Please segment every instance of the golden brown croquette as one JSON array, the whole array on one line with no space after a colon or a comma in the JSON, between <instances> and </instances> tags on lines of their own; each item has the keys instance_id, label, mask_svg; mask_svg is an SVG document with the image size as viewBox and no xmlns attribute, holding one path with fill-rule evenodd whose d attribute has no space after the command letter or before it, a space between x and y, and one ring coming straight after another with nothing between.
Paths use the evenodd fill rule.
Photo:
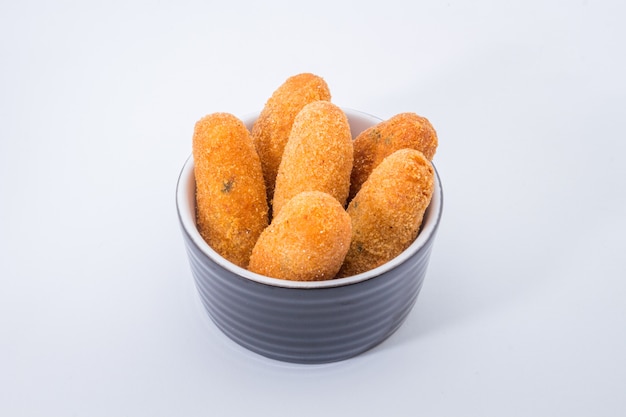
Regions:
<instances>
[{"instance_id":1,"label":"golden brown croquette","mask_svg":"<svg viewBox=\"0 0 626 417\"><path fill-rule=\"evenodd\" d=\"M352 227L351 243L338 277L352 276L369 270L379 266L394 258L407 248L415 239L419 231L425 211L430 203L434 187L434 170L429 160L419 151L412 149L400 149L384 159L373 171L349 205L347 211L351 219Z\"/></svg>"},{"instance_id":2,"label":"golden brown croquette","mask_svg":"<svg viewBox=\"0 0 626 417\"><path fill-rule=\"evenodd\" d=\"M274 186L283 151L288 139L293 122L296 116L305 105L314 101L323 100L330 101L331 97L328 86L322 78L310 73L303 73L290 77L280 86L274 92L268 100L254 124L251 131L254 144L261 161L269 202L271 203L274 192Z\"/></svg>"},{"instance_id":3,"label":"golden brown croquette","mask_svg":"<svg viewBox=\"0 0 626 417\"><path fill-rule=\"evenodd\" d=\"M399 149L410 148L421 151L428 160L432 160L438 145L438 138L435 130L429 120L414 113L400 113L361 132L354 141L354 164L352 173L349 199L353 198L376 166L380 164L383 159Z\"/></svg>"},{"instance_id":4,"label":"golden brown croquette","mask_svg":"<svg viewBox=\"0 0 626 417\"><path fill-rule=\"evenodd\" d=\"M251 271L270 277L300 281L315 281L333 279L340 268L350 244L351 232L351 222L348 214L335 198L326 193L315 191L301 192L287 202L280 212L260 236L252 252L249 267Z\"/></svg>"},{"instance_id":5,"label":"golden brown croquette","mask_svg":"<svg viewBox=\"0 0 626 417\"><path fill-rule=\"evenodd\" d=\"M353 142L347 117L339 107L327 101L316 101L305 106L295 118L289 139L285 147L281 163L279 167L276 183L272 209L274 217L288 200L303 191L322 191L334 196L344 208L348 196L353 160Z\"/></svg>"},{"instance_id":6,"label":"golden brown croquette","mask_svg":"<svg viewBox=\"0 0 626 417\"><path fill-rule=\"evenodd\" d=\"M215 113L206 116L196 123L193 138L194 173L196 184L197 225L201 235L212 248L226 259L244 268L248 266L249 258L257 239L268 223L268 208L265 185L259 158L256 152L249 132L241 120L228 113Z\"/></svg>"}]
</instances>

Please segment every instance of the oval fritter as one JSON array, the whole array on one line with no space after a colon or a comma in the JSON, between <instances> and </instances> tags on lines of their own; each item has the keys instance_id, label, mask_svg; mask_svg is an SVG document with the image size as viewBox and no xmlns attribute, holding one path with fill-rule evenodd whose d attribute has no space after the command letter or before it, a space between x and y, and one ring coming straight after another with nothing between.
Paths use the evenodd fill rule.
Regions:
<instances>
[{"instance_id":1,"label":"oval fritter","mask_svg":"<svg viewBox=\"0 0 626 417\"><path fill-rule=\"evenodd\" d=\"M349 199L353 198L367 179L375 167L379 165L383 159L400 149L409 148L421 151L428 160L432 160L438 145L438 138L435 130L428 119L409 112L395 115L389 119L367 129L359 134L354 141L354 164L352 173Z\"/></svg>"},{"instance_id":2,"label":"oval fritter","mask_svg":"<svg viewBox=\"0 0 626 417\"><path fill-rule=\"evenodd\" d=\"M384 159L373 171L358 193L348 206L347 212L351 218L352 228L351 244L338 276L343 277L355 275L377 267L393 259L408 247L415 239L419 231L425 211L430 203L434 187L434 170L429 160L419 151L412 149L400 149Z\"/></svg>"},{"instance_id":3,"label":"oval fritter","mask_svg":"<svg viewBox=\"0 0 626 417\"><path fill-rule=\"evenodd\" d=\"M349 191L353 159L353 142L347 117L339 107L327 101L318 101L306 105L295 118L289 138L283 154L277 177L272 208L274 216L281 210L282 206L294 196L304 191L320 191L328 193L337 199L341 205L345 206Z\"/></svg>"},{"instance_id":4,"label":"oval fritter","mask_svg":"<svg viewBox=\"0 0 626 417\"><path fill-rule=\"evenodd\" d=\"M196 207L197 224L201 235L212 248L226 259L244 268L248 266L249 258L258 237L268 224L268 207L265 188L260 161L249 133L242 121L229 113L214 113L204 117L196 123L193 136L194 175L196 182Z\"/></svg>"},{"instance_id":5,"label":"oval fritter","mask_svg":"<svg viewBox=\"0 0 626 417\"><path fill-rule=\"evenodd\" d=\"M249 270L266 276L283 279L301 281L316 281L334 278L342 264L350 243L351 235L351 224L350 217L335 198L326 193L315 191L309 191L298 194L290 200L260 236L254 248L250 259Z\"/></svg>"},{"instance_id":6,"label":"oval fritter","mask_svg":"<svg viewBox=\"0 0 626 417\"><path fill-rule=\"evenodd\" d=\"M266 103L254 125L251 131L254 144L261 161L267 191L268 201L272 202L276 177L281 160L284 148L287 142L293 122L296 116L305 105L314 101L323 100L330 101L331 97L329 87L322 78L314 74L308 73L302 73L290 77L280 86L276 89Z\"/></svg>"}]
</instances>

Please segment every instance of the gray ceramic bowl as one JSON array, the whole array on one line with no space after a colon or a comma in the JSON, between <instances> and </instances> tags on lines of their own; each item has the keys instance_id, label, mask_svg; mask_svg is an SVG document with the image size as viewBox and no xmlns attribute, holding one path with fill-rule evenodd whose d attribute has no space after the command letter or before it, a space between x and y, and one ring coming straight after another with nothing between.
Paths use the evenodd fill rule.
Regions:
<instances>
[{"instance_id":1,"label":"gray ceramic bowl","mask_svg":"<svg viewBox=\"0 0 626 417\"><path fill-rule=\"evenodd\" d=\"M217 254L200 236L195 223L195 183L193 173L193 160L191 156L184 165L177 184L176 199L178 214L194 280L202 302L214 323L229 337L241 345L264 356L283 361L301 363L322 363L343 360L368 350L388 338L404 321L414 305L424 280L431 251L442 212L442 191L439 177L436 173L435 189L430 205L426 212L420 234L410 247L393 260L377 268L355 276L320 282L299 282L276 279L253 273L237 266ZM368 127L378 123L380 119L354 110L344 109L349 120L353 137ZM250 129L257 115L243 119Z\"/></svg>"}]
</instances>

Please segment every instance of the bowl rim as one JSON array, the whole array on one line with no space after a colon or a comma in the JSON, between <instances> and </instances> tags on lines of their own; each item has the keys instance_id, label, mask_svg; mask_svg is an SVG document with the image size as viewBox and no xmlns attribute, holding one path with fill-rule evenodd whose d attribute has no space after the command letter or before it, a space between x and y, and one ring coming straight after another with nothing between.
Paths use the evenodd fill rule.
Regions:
<instances>
[{"instance_id":1,"label":"bowl rim","mask_svg":"<svg viewBox=\"0 0 626 417\"><path fill-rule=\"evenodd\" d=\"M196 226L195 215L195 194L192 199L189 193L190 188L195 190L194 168L193 155L189 155L179 174L176 186L176 207L179 221L184 231L194 245L207 257L224 269L245 279L261 284L273 287L300 289L321 289L348 286L372 279L394 269L406 261L428 243L438 228L442 214L443 206L443 192L439 175L435 166L431 160L435 174L435 182L434 189L430 204L425 213L420 232L414 241L400 254L386 263L368 271L352 276L320 281L296 281L274 278L255 273L239 266L227 260L210 247L201 236ZM366 113L348 108L341 107L348 119L358 119L362 123L379 123L381 119ZM241 119L248 127L253 123L259 113L252 113ZM353 138L361 132L352 132Z\"/></svg>"}]
</instances>

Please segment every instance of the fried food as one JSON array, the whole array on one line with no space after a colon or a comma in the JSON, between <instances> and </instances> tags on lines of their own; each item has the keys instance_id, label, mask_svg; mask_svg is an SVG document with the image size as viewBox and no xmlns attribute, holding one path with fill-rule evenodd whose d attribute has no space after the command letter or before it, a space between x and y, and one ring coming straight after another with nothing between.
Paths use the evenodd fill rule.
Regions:
<instances>
[{"instance_id":1,"label":"fried food","mask_svg":"<svg viewBox=\"0 0 626 417\"><path fill-rule=\"evenodd\" d=\"M288 78L269 98L252 128L251 132L254 144L261 161L267 191L268 201L272 201L275 183L284 148L287 142L293 122L296 116L305 105L314 101L323 100L330 101L331 97L329 89L326 83L321 77L308 73L302 73Z\"/></svg>"},{"instance_id":2,"label":"fried food","mask_svg":"<svg viewBox=\"0 0 626 417\"><path fill-rule=\"evenodd\" d=\"M350 244L351 234L351 222L348 214L334 197L319 191L301 192L286 204L259 238L254 248L250 259L249 270L270 277L299 281L312 281L332 279L340 268Z\"/></svg>"},{"instance_id":3,"label":"fried food","mask_svg":"<svg viewBox=\"0 0 626 417\"><path fill-rule=\"evenodd\" d=\"M281 163L277 175L272 209L274 217L279 212L286 202L299 193L305 191L320 191L328 193L337 199L341 205L345 206L350 186L350 178L353 161L353 142L347 117L339 107L327 101L317 101L306 105L298 114L294 121L289 139L285 147Z\"/></svg>"},{"instance_id":4,"label":"fried food","mask_svg":"<svg viewBox=\"0 0 626 417\"><path fill-rule=\"evenodd\" d=\"M438 138L435 130L428 120L414 113L400 113L384 121L361 132L354 141L354 165L351 177L350 200L354 197L375 167L379 165L383 159L399 149L410 148L421 151L428 160L432 160L438 145Z\"/></svg>"},{"instance_id":5,"label":"fried food","mask_svg":"<svg viewBox=\"0 0 626 417\"><path fill-rule=\"evenodd\" d=\"M226 259L246 269L253 248L260 234L268 226L268 208L265 185L260 162L248 130L241 120L228 113L215 113L206 116L196 123L193 136L194 173L196 184L197 225L201 235L212 248Z\"/></svg>"},{"instance_id":6,"label":"fried food","mask_svg":"<svg viewBox=\"0 0 626 417\"><path fill-rule=\"evenodd\" d=\"M358 193L348 206L347 212L351 218L352 228L351 244L340 271L338 277L352 276L369 270L379 266L394 258L407 248L415 239L419 231L425 211L430 202L434 188L434 170L430 162L422 152L412 149L400 149L384 159L373 171Z\"/></svg>"}]
</instances>

